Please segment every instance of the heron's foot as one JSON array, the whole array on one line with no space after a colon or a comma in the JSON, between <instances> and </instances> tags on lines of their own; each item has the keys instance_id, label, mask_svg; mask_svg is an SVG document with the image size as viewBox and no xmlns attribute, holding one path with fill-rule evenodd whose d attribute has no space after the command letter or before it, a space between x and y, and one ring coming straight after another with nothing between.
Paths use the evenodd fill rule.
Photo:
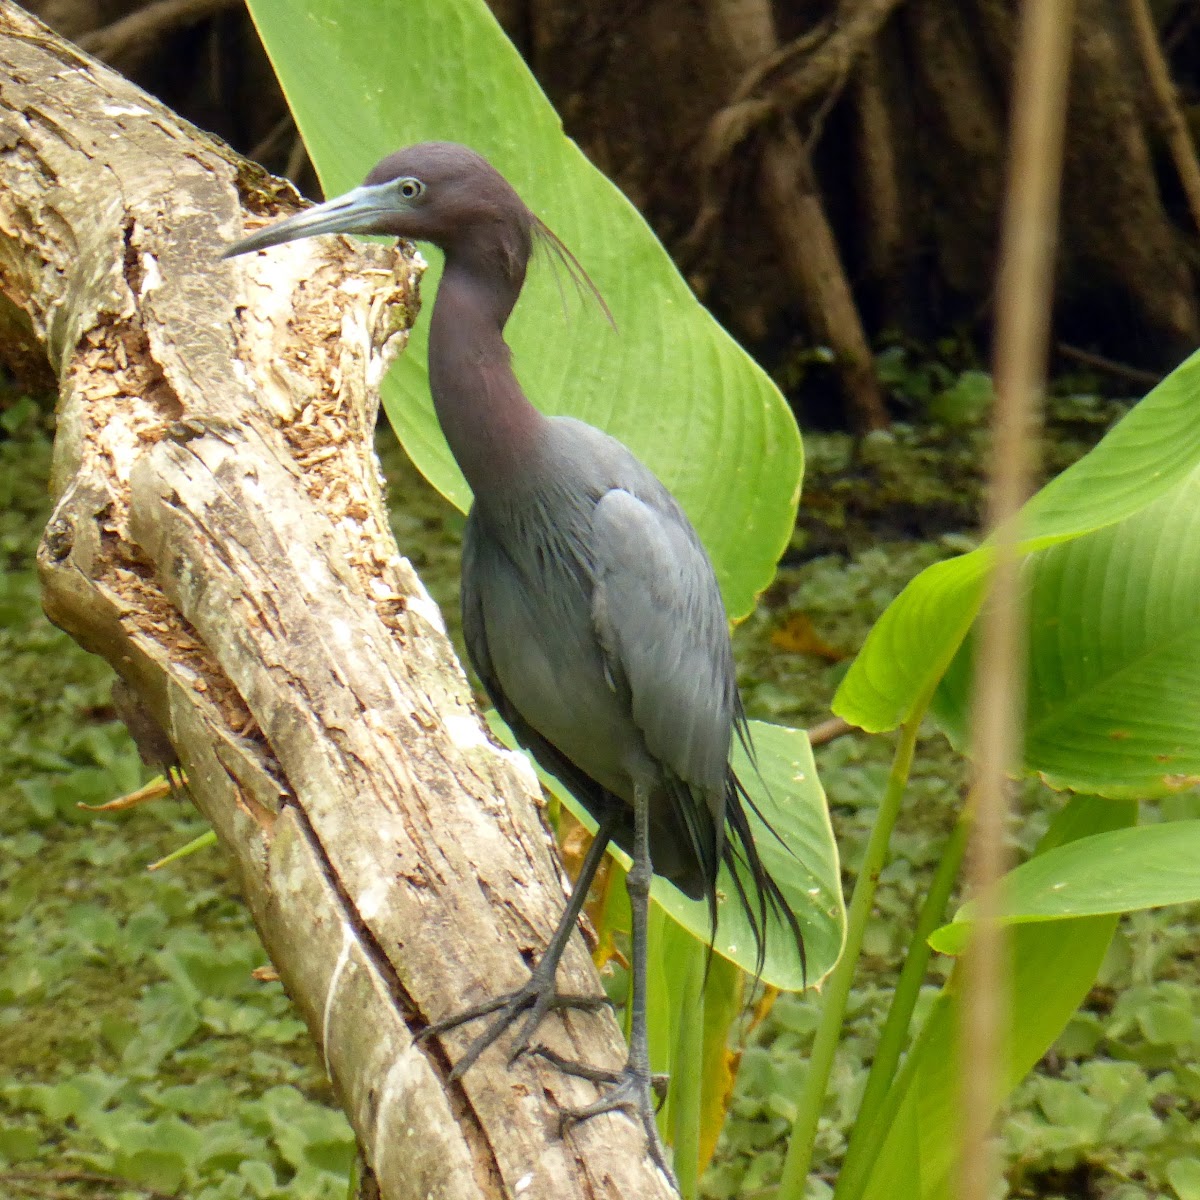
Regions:
<instances>
[{"instance_id":1,"label":"heron's foot","mask_svg":"<svg viewBox=\"0 0 1200 1200\"><path fill-rule=\"evenodd\" d=\"M561 1110L559 1116L560 1135L574 1125L601 1114L621 1110L629 1112L642 1124L651 1158L674 1186L679 1188L673 1172L668 1164L655 1119L655 1114L665 1100L669 1081L667 1075L655 1075L629 1061L618 1071L593 1067L588 1064L565 1059L547 1047L539 1046L534 1052L564 1072L600 1084L610 1085L611 1089L591 1104L578 1108ZM658 1103L654 1103L652 1097L657 1097Z\"/></svg>"},{"instance_id":2,"label":"heron's foot","mask_svg":"<svg viewBox=\"0 0 1200 1200\"><path fill-rule=\"evenodd\" d=\"M607 996L559 993L555 987L553 965L544 972L540 963L523 987L513 992L488 1000L428 1026L417 1036L420 1041L439 1035L469 1022L496 1014L485 1030L471 1042L463 1056L452 1068L450 1076L451 1081L459 1079L503 1033L521 1019L521 1023L509 1052L509 1063L529 1050L531 1038L548 1012L569 1009L593 1012L612 1005Z\"/></svg>"}]
</instances>

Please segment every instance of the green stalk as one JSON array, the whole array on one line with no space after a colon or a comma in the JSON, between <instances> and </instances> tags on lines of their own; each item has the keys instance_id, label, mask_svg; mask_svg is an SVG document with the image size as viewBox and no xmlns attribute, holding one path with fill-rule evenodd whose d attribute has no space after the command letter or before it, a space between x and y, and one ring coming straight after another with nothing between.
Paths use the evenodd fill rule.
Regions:
<instances>
[{"instance_id":1,"label":"green stalk","mask_svg":"<svg viewBox=\"0 0 1200 1200\"><path fill-rule=\"evenodd\" d=\"M147 871L156 871L183 858L209 846L217 844L217 836L214 830L210 829L190 842L147 866Z\"/></svg>"},{"instance_id":2,"label":"green stalk","mask_svg":"<svg viewBox=\"0 0 1200 1200\"><path fill-rule=\"evenodd\" d=\"M879 1118L902 1053L932 951L926 939L943 922L949 896L958 875L964 852L969 821L964 810L947 839L933 881L922 905L879 1041L834 1193L835 1200L858 1200L882 1140L875 1133L888 1127ZM866 1151L869 1146L874 1150L869 1156Z\"/></svg>"},{"instance_id":3,"label":"green stalk","mask_svg":"<svg viewBox=\"0 0 1200 1200\"><path fill-rule=\"evenodd\" d=\"M704 1048L704 996L703 992L705 947L699 942L691 938L692 945L686 950L687 966L678 982L680 990L679 1020L671 1079L673 1164L682 1200L694 1200L698 1192L703 1054Z\"/></svg>"},{"instance_id":4,"label":"green stalk","mask_svg":"<svg viewBox=\"0 0 1200 1200\"><path fill-rule=\"evenodd\" d=\"M908 720L902 726L885 790L855 884L847 918L846 943L841 957L830 976L784 1165L777 1200L802 1200L811 1166L819 1118L841 1033L847 1003L881 871L886 861L889 842L900 808L911 767L920 724L932 696L932 686L918 700Z\"/></svg>"},{"instance_id":5,"label":"green stalk","mask_svg":"<svg viewBox=\"0 0 1200 1200\"><path fill-rule=\"evenodd\" d=\"M355 1156L348 1180L348 1188L345 1200L363 1200L362 1193L366 1164L361 1147L357 1147Z\"/></svg>"},{"instance_id":6,"label":"green stalk","mask_svg":"<svg viewBox=\"0 0 1200 1200\"><path fill-rule=\"evenodd\" d=\"M922 1048L939 1007L950 1003L950 996L943 990L936 998L927 1020L895 1077L894 1085L885 1093L874 1123L866 1128L860 1158L865 1165L858 1171L861 1176L856 1182L854 1195L860 1196L872 1174L872 1169L897 1118L901 1105L913 1086L913 1080L918 1067L925 1059ZM839 1177L839 1190L842 1182Z\"/></svg>"}]
</instances>

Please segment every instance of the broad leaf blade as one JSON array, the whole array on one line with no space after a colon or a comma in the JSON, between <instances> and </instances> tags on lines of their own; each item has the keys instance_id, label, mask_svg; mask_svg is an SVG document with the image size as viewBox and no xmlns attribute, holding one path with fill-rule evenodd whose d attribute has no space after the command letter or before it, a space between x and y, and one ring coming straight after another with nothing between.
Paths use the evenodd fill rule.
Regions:
<instances>
[{"instance_id":1,"label":"broad leaf blade","mask_svg":"<svg viewBox=\"0 0 1200 1200\"><path fill-rule=\"evenodd\" d=\"M408 0L401 21L396 6L384 0L251 0L250 9L328 195L358 184L375 161L402 145L435 138L464 142L486 155L570 247L604 293L616 319L615 333L597 310L565 292L545 262L536 263L508 331L518 374L533 401L547 412L572 414L615 434L655 471L688 511L714 560L728 611L743 616L769 581L794 524L803 462L795 421L775 386L697 302L636 210L563 134L559 119L482 0ZM428 399L424 318L384 386L384 403L398 435L421 472L462 509L470 497L436 425ZM426 305L435 293L436 267L422 283Z\"/></svg>"},{"instance_id":2,"label":"broad leaf blade","mask_svg":"<svg viewBox=\"0 0 1200 1200\"><path fill-rule=\"evenodd\" d=\"M1029 554L1125 521L1170 492L1200 466L1200 422L1196 418L1200 384L1200 356L1189 358L1140 402L1090 453L1057 477L1028 502L1022 513L1022 549ZM834 698L834 711L856 726L875 732L893 729L908 717L920 697L928 694L949 666L977 612L990 566L991 549L986 545L971 553L930 567L911 582L876 624Z\"/></svg>"},{"instance_id":3,"label":"broad leaf blade","mask_svg":"<svg viewBox=\"0 0 1200 1200\"><path fill-rule=\"evenodd\" d=\"M835 694L831 709L850 723L873 733L890 731L905 721L918 703L945 673L971 626L981 602L992 558L985 547L971 553L929 566L910 582L872 628L865 642Z\"/></svg>"},{"instance_id":4,"label":"broad leaf blade","mask_svg":"<svg viewBox=\"0 0 1200 1200\"><path fill-rule=\"evenodd\" d=\"M1030 669L1024 746L1025 769L1039 773L1051 786L1111 797L1150 797L1200 783L1200 521L1200 469L1153 502L1121 522L1042 551L1028 560ZM935 698L934 714L957 744L965 741L973 655L970 641L960 651Z\"/></svg>"},{"instance_id":5,"label":"broad leaf blade","mask_svg":"<svg viewBox=\"0 0 1200 1200\"><path fill-rule=\"evenodd\" d=\"M1004 880L1000 919L1009 924L1063 920L1071 917L1115 914L1162 906L1200 901L1200 819L1113 830L1076 840L1034 857L1011 871ZM953 922L935 931L928 940L935 949L947 954L960 954L969 936L976 910L970 902L955 915Z\"/></svg>"}]
</instances>

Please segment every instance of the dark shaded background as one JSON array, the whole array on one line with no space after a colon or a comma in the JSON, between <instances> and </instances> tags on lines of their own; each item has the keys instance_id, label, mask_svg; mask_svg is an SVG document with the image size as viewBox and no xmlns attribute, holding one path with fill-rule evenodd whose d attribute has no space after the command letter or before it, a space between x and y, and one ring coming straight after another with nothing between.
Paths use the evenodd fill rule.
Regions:
<instances>
[{"instance_id":1,"label":"dark shaded background","mask_svg":"<svg viewBox=\"0 0 1200 1200\"><path fill-rule=\"evenodd\" d=\"M986 360L1016 5L1010 0L695 0L491 0L496 13L563 116L567 130L644 212L703 299L785 388L806 424L869 429L907 411L876 380L870 354L887 344L952 346L962 366ZM1108 371L1127 393L1181 359L1200 338L1198 211L1191 212L1165 134L1170 117L1200 123L1200 0L1078 0L1055 331L1063 366L1080 360L1073 350L1097 353L1148 373ZM200 125L314 195L317 181L241 0L33 0L28 8ZM1133 34L1137 9L1150 12L1162 58L1177 86L1177 108L1167 112L1149 84L1153 64ZM721 289L709 291L719 260Z\"/></svg>"}]
</instances>

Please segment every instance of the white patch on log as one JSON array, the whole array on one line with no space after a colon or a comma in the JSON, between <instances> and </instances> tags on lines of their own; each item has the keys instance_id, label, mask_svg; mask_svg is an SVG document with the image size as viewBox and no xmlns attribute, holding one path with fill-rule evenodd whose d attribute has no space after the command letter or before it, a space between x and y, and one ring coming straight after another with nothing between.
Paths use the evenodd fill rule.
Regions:
<instances>
[{"instance_id":1,"label":"white patch on log","mask_svg":"<svg viewBox=\"0 0 1200 1200\"><path fill-rule=\"evenodd\" d=\"M541 783L529 758L525 753L518 751L503 749L498 752L505 756L513 768L523 779L529 789L536 795L541 795Z\"/></svg>"},{"instance_id":2,"label":"white patch on log","mask_svg":"<svg viewBox=\"0 0 1200 1200\"><path fill-rule=\"evenodd\" d=\"M446 632L445 623L439 608L421 584L417 594L409 596L407 606L408 610L419 615L433 628L443 636Z\"/></svg>"},{"instance_id":3,"label":"white patch on log","mask_svg":"<svg viewBox=\"0 0 1200 1200\"><path fill-rule=\"evenodd\" d=\"M328 628L333 637L335 642L344 646L352 646L354 642L354 629L349 622L339 617L335 617L329 620Z\"/></svg>"},{"instance_id":4,"label":"white patch on log","mask_svg":"<svg viewBox=\"0 0 1200 1200\"><path fill-rule=\"evenodd\" d=\"M377 878L362 894L357 901L357 910L364 920L369 921L376 917L383 909L388 893L387 881Z\"/></svg>"},{"instance_id":5,"label":"white patch on log","mask_svg":"<svg viewBox=\"0 0 1200 1200\"><path fill-rule=\"evenodd\" d=\"M465 715L457 713L446 714L444 721L445 728L454 746L463 751L490 745L484 734L479 720L472 714Z\"/></svg>"},{"instance_id":6,"label":"white patch on log","mask_svg":"<svg viewBox=\"0 0 1200 1200\"><path fill-rule=\"evenodd\" d=\"M355 941L353 932L348 923L342 922L343 936L342 946L331 977L324 1006L322 1025L322 1050L327 1076L332 1079L333 1075L329 1055L329 1045L330 1027L335 999L342 975L349 961L350 953Z\"/></svg>"},{"instance_id":7,"label":"white patch on log","mask_svg":"<svg viewBox=\"0 0 1200 1200\"><path fill-rule=\"evenodd\" d=\"M143 279L140 296L144 297L149 293L162 285L163 281L156 256L148 252L143 252L142 257Z\"/></svg>"}]
</instances>

